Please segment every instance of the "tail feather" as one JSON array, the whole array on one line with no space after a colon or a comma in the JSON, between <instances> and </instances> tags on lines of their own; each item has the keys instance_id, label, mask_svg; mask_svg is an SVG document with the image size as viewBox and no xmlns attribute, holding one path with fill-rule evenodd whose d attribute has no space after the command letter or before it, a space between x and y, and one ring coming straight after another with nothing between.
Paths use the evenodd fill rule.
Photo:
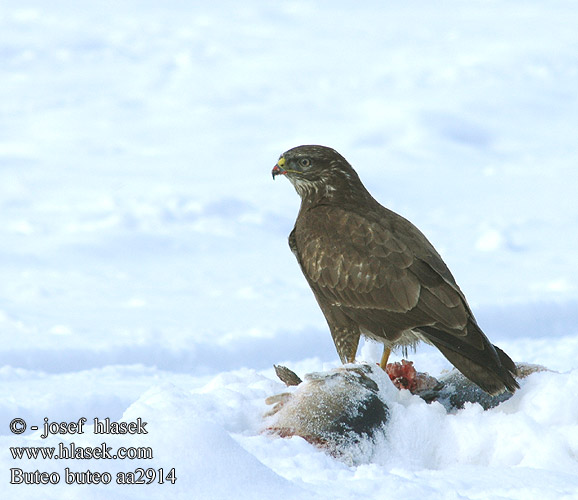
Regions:
<instances>
[{"instance_id":1,"label":"tail feather","mask_svg":"<svg viewBox=\"0 0 578 500\"><path fill-rule=\"evenodd\" d=\"M462 374L488 393L493 395L502 393L505 389L513 393L520 386L514 378L517 374L517 369L515 364L505 352L490 343L487 338L475 323L471 322L468 325L468 331L466 336L455 335L432 327L423 327L419 329ZM482 349L478 348L481 339ZM468 338L471 334L477 338Z\"/></svg>"},{"instance_id":2,"label":"tail feather","mask_svg":"<svg viewBox=\"0 0 578 500\"><path fill-rule=\"evenodd\" d=\"M465 376L490 395L496 395L502 393L506 390L513 393L520 386L514 377L515 371L513 372L502 367L498 369L490 368L483 366L456 352L445 348L446 347L436 346L453 365Z\"/></svg>"}]
</instances>

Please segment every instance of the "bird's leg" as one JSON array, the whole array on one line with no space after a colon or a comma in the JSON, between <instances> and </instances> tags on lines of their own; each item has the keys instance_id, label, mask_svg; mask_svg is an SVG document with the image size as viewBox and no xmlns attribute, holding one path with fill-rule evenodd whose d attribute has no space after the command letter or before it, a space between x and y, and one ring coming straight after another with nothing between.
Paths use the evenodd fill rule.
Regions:
<instances>
[{"instance_id":1,"label":"bird's leg","mask_svg":"<svg viewBox=\"0 0 578 500\"><path fill-rule=\"evenodd\" d=\"M333 328L331 331L334 342L341 361L343 364L350 363L355 363L356 352L357 352L360 335L359 330L354 330L346 328Z\"/></svg>"},{"instance_id":2,"label":"bird's leg","mask_svg":"<svg viewBox=\"0 0 578 500\"><path fill-rule=\"evenodd\" d=\"M390 348L384 347L384 349L380 363L380 367L384 370L386 370L386 368L389 356L390 356L391 350Z\"/></svg>"},{"instance_id":3,"label":"bird's leg","mask_svg":"<svg viewBox=\"0 0 578 500\"><path fill-rule=\"evenodd\" d=\"M346 356L346 363L355 363L355 360L358 347L359 341L360 336L358 334L357 337L349 340L349 345L346 347L349 352Z\"/></svg>"}]
</instances>

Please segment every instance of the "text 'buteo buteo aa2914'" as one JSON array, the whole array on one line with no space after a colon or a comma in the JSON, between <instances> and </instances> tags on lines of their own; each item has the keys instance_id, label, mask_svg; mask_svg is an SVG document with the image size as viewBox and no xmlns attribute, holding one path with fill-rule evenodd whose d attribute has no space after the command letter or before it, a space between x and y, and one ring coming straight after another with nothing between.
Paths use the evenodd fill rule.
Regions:
<instances>
[{"instance_id":1,"label":"text 'buteo buteo aa2914'","mask_svg":"<svg viewBox=\"0 0 578 500\"><path fill-rule=\"evenodd\" d=\"M289 237L289 243L328 323L335 346L343 363L354 362L361 333L384 344L382 363L384 369L391 348L398 346L411 346L422 340L435 345L458 370L488 393L495 394L508 390L513 392L517 387L515 365L508 355L490 342L478 325L464 296L441 257L424 235L409 221L379 204L366 189L350 164L336 151L327 147L310 145L293 148L282 155L272 171L273 176L285 175L301 197L301 205L295 225Z\"/></svg>"}]
</instances>

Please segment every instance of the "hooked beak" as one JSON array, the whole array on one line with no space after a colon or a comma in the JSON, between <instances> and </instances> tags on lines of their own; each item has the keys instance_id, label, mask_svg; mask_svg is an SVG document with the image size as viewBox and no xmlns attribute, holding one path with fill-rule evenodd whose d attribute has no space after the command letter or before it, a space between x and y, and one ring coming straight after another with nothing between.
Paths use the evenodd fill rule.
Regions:
<instances>
[{"instance_id":1,"label":"hooked beak","mask_svg":"<svg viewBox=\"0 0 578 500\"><path fill-rule=\"evenodd\" d=\"M274 181L276 175L285 175L288 173L287 172L283 167L285 163L285 161L284 157L280 157L280 158L277 163L273 168L272 171L272 176Z\"/></svg>"}]
</instances>

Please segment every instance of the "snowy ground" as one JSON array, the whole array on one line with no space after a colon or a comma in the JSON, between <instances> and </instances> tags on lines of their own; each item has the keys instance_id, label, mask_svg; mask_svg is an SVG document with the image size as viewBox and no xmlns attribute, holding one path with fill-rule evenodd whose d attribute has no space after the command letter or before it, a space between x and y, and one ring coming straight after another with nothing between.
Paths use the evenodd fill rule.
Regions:
<instances>
[{"instance_id":1,"label":"snowy ground","mask_svg":"<svg viewBox=\"0 0 578 500\"><path fill-rule=\"evenodd\" d=\"M0 133L0 497L5 498L282 498L479 498L578 498L578 169L578 11L574 1L469 1L392 3L380 2L203 2L135 0L94 2L6 0L0 6ZM286 180L271 181L270 170L281 152L305 142L332 146L350 160L375 198L415 222L439 249L462 287L488 336L517 360L543 364L559 372L533 375L509 402L484 414L476 405L450 416L405 394L392 394L396 408L387 439L352 467L331 458L299 439L273 440L259 434L265 398L282 389L270 366L281 362L302 373L336 367L337 359L326 325L285 241L298 210L298 197ZM16 417L41 427L44 421L76 421L81 417L148 421L149 435L137 436L67 435L40 439L40 431L13 435L7 424ZM16 460L8 450L12 446L100 445L104 438L109 446L151 446L153 460ZM126 472L138 467L176 469L176 484L73 486L64 481L64 470ZM9 485L11 467L58 473L63 477L58 485ZM423 347L412 358L419 369L438 374L448 366L439 352ZM380 354L368 343L359 357L372 361Z\"/></svg>"}]
</instances>

